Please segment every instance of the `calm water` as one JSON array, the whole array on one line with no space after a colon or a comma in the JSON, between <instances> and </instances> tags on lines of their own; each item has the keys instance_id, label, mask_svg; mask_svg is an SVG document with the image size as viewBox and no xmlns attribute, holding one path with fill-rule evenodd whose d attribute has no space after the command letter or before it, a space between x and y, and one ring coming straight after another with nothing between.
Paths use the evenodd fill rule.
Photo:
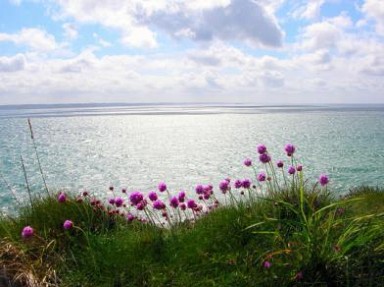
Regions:
<instances>
[{"instance_id":1,"label":"calm water","mask_svg":"<svg viewBox=\"0 0 384 287\"><path fill-rule=\"evenodd\" d=\"M89 107L82 106L16 107L0 107L0 171L2 176L15 191L20 199L26 197L20 157L23 156L29 180L36 193L43 188L30 136L26 117L31 117L38 150L50 189L68 189L76 192L83 189L106 196L109 184L119 187L125 186L130 190L147 191L156 187L158 182L164 180L172 191L184 189L190 192L197 183L211 183L215 185L225 177L252 177L252 172L241 164L246 156L257 159L255 148L258 143L266 144L274 160L284 159L283 146L290 141L297 146L297 156L304 165L305 175L313 182L321 171L328 173L332 179L331 186L336 192L342 193L353 187L365 184L384 186L384 106L277 107L223 106L107 106L97 105ZM6 212L11 205L12 199L4 181L0 177L0 207Z\"/></svg>"}]
</instances>

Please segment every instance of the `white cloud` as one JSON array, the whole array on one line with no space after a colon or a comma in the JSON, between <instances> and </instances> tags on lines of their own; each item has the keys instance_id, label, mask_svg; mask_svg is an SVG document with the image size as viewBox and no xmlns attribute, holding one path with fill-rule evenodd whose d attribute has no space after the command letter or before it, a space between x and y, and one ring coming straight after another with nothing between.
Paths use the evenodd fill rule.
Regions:
<instances>
[{"instance_id":1,"label":"white cloud","mask_svg":"<svg viewBox=\"0 0 384 287\"><path fill-rule=\"evenodd\" d=\"M306 27L303 34L304 40L303 47L307 49L313 50L320 49L327 49L335 47L335 46L341 37L342 33L336 26L328 22L319 22L321 23L316 23Z\"/></svg>"},{"instance_id":2,"label":"white cloud","mask_svg":"<svg viewBox=\"0 0 384 287\"><path fill-rule=\"evenodd\" d=\"M148 25L154 25L160 28L167 33L176 37L188 35L194 40L204 42L216 40L229 41L242 41L255 46L263 46L278 47L282 45L283 33L274 16L267 12L259 3L248 0L232 0L230 4L226 6L220 6L213 8L200 11L185 11L182 5L171 13L168 11L159 11L155 13L148 19L144 23ZM186 30L189 33L179 33Z\"/></svg>"},{"instance_id":3,"label":"white cloud","mask_svg":"<svg viewBox=\"0 0 384 287\"><path fill-rule=\"evenodd\" d=\"M60 46L56 43L54 35L49 34L43 30L36 28L24 28L18 33L11 34L5 33L0 33L0 42L4 41L8 42L12 42L18 45L24 45L30 48L35 51L51 51L56 49Z\"/></svg>"},{"instance_id":4,"label":"white cloud","mask_svg":"<svg viewBox=\"0 0 384 287\"><path fill-rule=\"evenodd\" d=\"M302 3L293 11L292 16L295 18L311 20L318 18L320 15L320 10L322 6L325 2L325 0L307 0L309 1L304 1L304 3Z\"/></svg>"},{"instance_id":5,"label":"white cloud","mask_svg":"<svg viewBox=\"0 0 384 287\"><path fill-rule=\"evenodd\" d=\"M124 45L129 46L140 48L153 48L157 47L157 43L156 38L154 33L146 27L134 27L136 28L126 31L124 31L121 41Z\"/></svg>"},{"instance_id":6,"label":"white cloud","mask_svg":"<svg viewBox=\"0 0 384 287\"><path fill-rule=\"evenodd\" d=\"M384 35L384 1L380 0L365 0L365 1L361 8L362 12L365 13L366 17L375 21L376 25L376 32L381 35Z\"/></svg>"},{"instance_id":7,"label":"white cloud","mask_svg":"<svg viewBox=\"0 0 384 287\"><path fill-rule=\"evenodd\" d=\"M98 23L104 26L117 29L121 32L121 42L130 46L152 48L157 46L155 32L159 29L175 37L188 37L193 40L202 41L222 40L227 41L244 41L256 46L260 45L276 47L282 45L283 32L273 14L273 9L279 1L273 0L254 1L250 0L212 0L208 1L198 0L194 1L164 0L151 1L133 0L129 1L117 0L98 1L94 0L57 0L59 7L59 13L61 18L71 17L80 22L91 23Z\"/></svg>"},{"instance_id":8,"label":"white cloud","mask_svg":"<svg viewBox=\"0 0 384 287\"><path fill-rule=\"evenodd\" d=\"M316 22L304 27L302 32L300 45L302 49L311 50L320 50L337 48L340 41L349 35L345 32L350 28L353 27L353 23L349 17L349 16L344 13L340 15L332 18L327 18L320 22Z\"/></svg>"},{"instance_id":9,"label":"white cloud","mask_svg":"<svg viewBox=\"0 0 384 287\"><path fill-rule=\"evenodd\" d=\"M9 57L0 57L0 73L3 72L15 72L23 70L26 64L25 58L23 55L19 54L15 55L17 56Z\"/></svg>"}]
</instances>

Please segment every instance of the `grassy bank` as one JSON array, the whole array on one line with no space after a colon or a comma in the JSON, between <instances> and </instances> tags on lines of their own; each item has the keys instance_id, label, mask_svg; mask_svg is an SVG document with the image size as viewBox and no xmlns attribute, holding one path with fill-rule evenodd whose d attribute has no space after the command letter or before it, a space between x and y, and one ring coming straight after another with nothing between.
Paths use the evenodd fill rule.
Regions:
<instances>
[{"instance_id":1,"label":"grassy bank","mask_svg":"<svg viewBox=\"0 0 384 287\"><path fill-rule=\"evenodd\" d=\"M304 214L296 197L292 195L266 197L254 202L246 202L219 208L195 221L190 220L165 228L135 220L130 222L120 215L114 214L95 206L87 196L80 202L77 198L67 197L65 202L60 202L54 197L46 197L33 202L33 207L25 207L17 218L2 218L0 223L2 280L12 286L25 286L34 282L65 286L279 286L380 286L384 279L384 225L383 221L384 203L383 189L362 188L343 199L332 200L321 194L305 193ZM19 235L26 225L34 227L34 235L26 238ZM63 229L63 223L68 217L75 223L71 229Z\"/></svg>"},{"instance_id":2,"label":"grassy bank","mask_svg":"<svg viewBox=\"0 0 384 287\"><path fill-rule=\"evenodd\" d=\"M250 159L244 160L244 165L255 170L255 179L224 180L216 187L209 185L196 185L195 196L186 196L184 192L172 195L165 183L160 183L157 192L144 193L110 189L115 195L107 201L103 201L86 192L77 196L61 192L53 194L47 187L46 195L31 199L30 204L19 210L17 217L4 216L0 220L0 260L1 264L0 286L382 286L384 279L384 190L379 188L361 187L340 198L334 198L328 186L329 178L322 174L316 183L310 184L304 178L303 167L294 159L295 148L288 144L285 149L288 157L287 162L280 161L274 166L265 147L258 146L259 159L264 171L257 171Z\"/></svg>"}]
</instances>

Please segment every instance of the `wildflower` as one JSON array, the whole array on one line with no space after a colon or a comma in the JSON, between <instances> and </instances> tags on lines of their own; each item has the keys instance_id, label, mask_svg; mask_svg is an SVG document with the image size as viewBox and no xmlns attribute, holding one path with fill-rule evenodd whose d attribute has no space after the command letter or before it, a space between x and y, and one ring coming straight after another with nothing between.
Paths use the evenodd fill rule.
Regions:
<instances>
[{"instance_id":1,"label":"wildflower","mask_svg":"<svg viewBox=\"0 0 384 287\"><path fill-rule=\"evenodd\" d=\"M294 166L289 166L288 171L288 172L290 175L294 175L296 171L296 170Z\"/></svg>"},{"instance_id":2,"label":"wildflower","mask_svg":"<svg viewBox=\"0 0 384 287\"><path fill-rule=\"evenodd\" d=\"M260 154L259 159L262 163L267 163L271 161L271 158L268 154L264 153L265 154Z\"/></svg>"},{"instance_id":3,"label":"wildflower","mask_svg":"<svg viewBox=\"0 0 384 287\"><path fill-rule=\"evenodd\" d=\"M123 204L124 200L120 197L116 197L114 200L116 207L121 207Z\"/></svg>"},{"instance_id":4,"label":"wildflower","mask_svg":"<svg viewBox=\"0 0 384 287\"><path fill-rule=\"evenodd\" d=\"M238 189L242 187L242 181L239 179L237 179L234 184L235 188Z\"/></svg>"},{"instance_id":5,"label":"wildflower","mask_svg":"<svg viewBox=\"0 0 384 287\"><path fill-rule=\"evenodd\" d=\"M279 160L279 162L278 160L276 164L278 168L282 168L284 165L283 161Z\"/></svg>"},{"instance_id":6,"label":"wildflower","mask_svg":"<svg viewBox=\"0 0 384 287\"><path fill-rule=\"evenodd\" d=\"M108 202L112 205L116 204L115 203L115 199L114 198L110 198Z\"/></svg>"},{"instance_id":7,"label":"wildflower","mask_svg":"<svg viewBox=\"0 0 384 287\"><path fill-rule=\"evenodd\" d=\"M178 198L179 202L184 202L185 201L186 193L184 191L180 191L178 195Z\"/></svg>"},{"instance_id":8,"label":"wildflower","mask_svg":"<svg viewBox=\"0 0 384 287\"><path fill-rule=\"evenodd\" d=\"M177 208L179 206L179 202L177 197L175 196L171 198L170 201L170 206L174 207L172 208Z\"/></svg>"},{"instance_id":9,"label":"wildflower","mask_svg":"<svg viewBox=\"0 0 384 287\"><path fill-rule=\"evenodd\" d=\"M247 188L246 189L250 188L251 184L251 181L248 179L244 179L242 182L242 184L243 188Z\"/></svg>"},{"instance_id":10,"label":"wildflower","mask_svg":"<svg viewBox=\"0 0 384 287\"><path fill-rule=\"evenodd\" d=\"M203 197L205 200L209 200L209 199L211 195L211 193L204 193Z\"/></svg>"},{"instance_id":11,"label":"wildflower","mask_svg":"<svg viewBox=\"0 0 384 287\"><path fill-rule=\"evenodd\" d=\"M203 188L203 192L206 193L212 193L213 187L213 186L209 184L210 185L204 185Z\"/></svg>"},{"instance_id":12,"label":"wildflower","mask_svg":"<svg viewBox=\"0 0 384 287\"><path fill-rule=\"evenodd\" d=\"M327 175L323 174L321 174L318 181L319 181L320 185L323 186L327 185L329 181L329 179Z\"/></svg>"},{"instance_id":13,"label":"wildflower","mask_svg":"<svg viewBox=\"0 0 384 287\"><path fill-rule=\"evenodd\" d=\"M153 208L158 209L156 210L161 210L166 208L165 204L160 200L157 200L153 202Z\"/></svg>"},{"instance_id":14,"label":"wildflower","mask_svg":"<svg viewBox=\"0 0 384 287\"><path fill-rule=\"evenodd\" d=\"M195 209L197 206L196 202L192 199L191 199L187 201L187 207L191 209Z\"/></svg>"},{"instance_id":15,"label":"wildflower","mask_svg":"<svg viewBox=\"0 0 384 287\"><path fill-rule=\"evenodd\" d=\"M126 194L127 190L127 188L123 187L121 191L122 193Z\"/></svg>"},{"instance_id":16,"label":"wildflower","mask_svg":"<svg viewBox=\"0 0 384 287\"><path fill-rule=\"evenodd\" d=\"M199 194L203 194L204 190L204 189L203 185L200 184L196 186L195 189L196 193Z\"/></svg>"},{"instance_id":17,"label":"wildflower","mask_svg":"<svg viewBox=\"0 0 384 287\"><path fill-rule=\"evenodd\" d=\"M300 163L296 168L297 171L300 172L302 171L303 167Z\"/></svg>"},{"instance_id":18,"label":"wildflower","mask_svg":"<svg viewBox=\"0 0 384 287\"><path fill-rule=\"evenodd\" d=\"M167 187L165 183L164 182L160 182L158 185L158 190L161 192L163 192L167 190Z\"/></svg>"},{"instance_id":19,"label":"wildflower","mask_svg":"<svg viewBox=\"0 0 384 287\"><path fill-rule=\"evenodd\" d=\"M158 196L156 192L152 191L150 193L149 191L148 197L152 202L156 201L158 198Z\"/></svg>"},{"instance_id":20,"label":"wildflower","mask_svg":"<svg viewBox=\"0 0 384 287\"><path fill-rule=\"evenodd\" d=\"M138 210L144 210L145 206L146 208L147 202L146 200L141 200L140 202L136 204L137 211Z\"/></svg>"},{"instance_id":21,"label":"wildflower","mask_svg":"<svg viewBox=\"0 0 384 287\"><path fill-rule=\"evenodd\" d=\"M61 192L59 193L57 198L58 202L62 203L66 202L67 197L65 193Z\"/></svg>"},{"instance_id":22,"label":"wildflower","mask_svg":"<svg viewBox=\"0 0 384 287\"><path fill-rule=\"evenodd\" d=\"M222 180L219 185L220 190L224 193L226 193L228 191L229 187L229 182L226 180Z\"/></svg>"},{"instance_id":23,"label":"wildflower","mask_svg":"<svg viewBox=\"0 0 384 287\"><path fill-rule=\"evenodd\" d=\"M130 201L132 205L136 205L144 199L142 198L144 198L142 193L137 191L132 193L131 193L129 197Z\"/></svg>"},{"instance_id":24,"label":"wildflower","mask_svg":"<svg viewBox=\"0 0 384 287\"><path fill-rule=\"evenodd\" d=\"M260 182L264 182L266 179L266 174L264 172L260 172L257 176L257 180Z\"/></svg>"},{"instance_id":25,"label":"wildflower","mask_svg":"<svg viewBox=\"0 0 384 287\"><path fill-rule=\"evenodd\" d=\"M271 268L272 264L270 263L272 262L266 261L263 262L263 266L266 270L267 269Z\"/></svg>"},{"instance_id":26,"label":"wildflower","mask_svg":"<svg viewBox=\"0 0 384 287\"><path fill-rule=\"evenodd\" d=\"M288 156L292 156L295 151L295 146L291 144L286 144L285 146L285 150Z\"/></svg>"},{"instance_id":27,"label":"wildflower","mask_svg":"<svg viewBox=\"0 0 384 287\"><path fill-rule=\"evenodd\" d=\"M244 163L244 165L248 167L252 165L252 160L248 158L246 159L245 159L243 163Z\"/></svg>"},{"instance_id":28,"label":"wildflower","mask_svg":"<svg viewBox=\"0 0 384 287\"><path fill-rule=\"evenodd\" d=\"M180 205L180 209L184 211L185 209L186 211L186 204L185 203L181 203Z\"/></svg>"},{"instance_id":29,"label":"wildflower","mask_svg":"<svg viewBox=\"0 0 384 287\"><path fill-rule=\"evenodd\" d=\"M88 191L84 191L82 195L85 197L86 197L90 194L89 193Z\"/></svg>"},{"instance_id":30,"label":"wildflower","mask_svg":"<svg viewBox=\"0 0 384 287\"><path fill-rule=\"evenodd\" d=\"M73 222L70 220L65 220L65 222L63 224L63 228L67 230L71 229L72 227L73 229Z\"/></svg>"},{"instance_id":31,"label":"wildflower","mask_svg":"<svg viewBox=\"0 0 384 287\"><path fill-rule=\"evenodd\" d=\"M135 218L135 216L130 213L128 213L126 217L129 222L132 222Z\"/></svg>"},{"instance_id":32,"label":"wildflower","mask_svg":"<svg viewBox=\"0 0 384 287\"><path fill-rule=\"evenodd\" d=\"M29 238L33 236L34 234L34 229L30 226L25 226L22 231L21 234L22 237L25 238Z\"/></svg>"},{"instance_id":33,"label":"wildflower","mask_svg":"<svg viewBox=\"0 0 384 287\"><path fill-rule=\"evenodd\" d=\"M264 154L267 150L266 146L262 144L260 144L257 146L257 150L259 154Z\"/></svg>"},{"instance_id":34,"label":"wildflower","mask_svg":"<svg viewBox=\"0 0 384 287\"><path fill-rule=\"evenodd\" d=\"M114 190L114 187L113 186L109 186L109 190L112 191Z\"/></svg>"}]
</instances>

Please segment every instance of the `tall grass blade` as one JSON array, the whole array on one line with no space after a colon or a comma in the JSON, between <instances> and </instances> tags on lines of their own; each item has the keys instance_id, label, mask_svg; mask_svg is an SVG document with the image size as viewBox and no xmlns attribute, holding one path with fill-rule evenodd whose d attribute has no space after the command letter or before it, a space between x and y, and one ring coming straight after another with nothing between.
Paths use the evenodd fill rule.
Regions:
<instances>
[{"instance_id":1,"label":"tall grass blade","mask_svg":"<svg viewBox=\"0 0 384 287\"><path fill-rule=\"evenodd\" d=\"M35 152L35 153L38 163L39 170L42 178L47 195L50 196L50 193L46 183L45 175L44 175L41 164L37 149L36 143L35 142L33 130L32 125L30 118L28 118L28 123L31 137L33 145Z\"/></svg>"},{"instance_id":2,"label":"tall grass blade","mask_svg":"<svg viewBox=\"0 0 384 287\"><path fill-rule=\"evenodd\" d=\"M33 207L33 203L31 191L28 179L27 173L25 167L24 161L22 156L20 156L21 159L21 163L24 177L26 185L26 187L28 194L31 206L32 207Z\"/></svg>"}]
</instances>

